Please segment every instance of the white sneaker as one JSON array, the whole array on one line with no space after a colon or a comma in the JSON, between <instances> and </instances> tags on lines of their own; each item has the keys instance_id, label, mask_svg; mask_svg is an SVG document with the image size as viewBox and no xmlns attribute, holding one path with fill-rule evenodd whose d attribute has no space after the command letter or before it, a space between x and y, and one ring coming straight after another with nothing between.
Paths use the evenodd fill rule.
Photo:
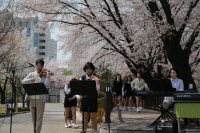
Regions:
<instances>
[{"instance_id":1,"label":"white sneaker","mask_svg":"<svg viewBox=\"0 0 200 133\"><path fill-rule=\"evenodd\" d=\"M119 110L122 111L122 107L119 107Z\"/></svg>"},{"instance_id":2,"label":"white sneaker","mask_svg":"<svg viewBox=\"0 0 200 133\"><path fill-rule=\"evenodd\" d=\"M142 110L145 109L141 107L140 109Z\"/></svg>"},{"instance_id":3,"label":"white sneaker","mask_svg":"<svg viewBox=\"0 0 200 133\"><path fill-rule=\"evenodd\" d=\"M78 128L79 126L78 127L75 123L74 125L73 123L72 128Z\"/></svg>"},{"instance_id":4,"label":"white sneaker","mask_svg":"<svg viewBox=\"0 0 200 133\"><path fill-rule=\"evenodd\" d=\"M66 129L68 126L66 122L65 125Z\"/></svg>"},{"instance_id":5,"label":"white sneaker","mask_svg":"<svg viewBox=\"0 0 200 133\"><path fill-rule=\"evenodd\" d=\"M133 109L135 109L134 105L132 108Z\"/></svg>"},{"instance_id":6,"label":"white sneaker","mask_svg":"<svg viewBox=\"0 0 200 133\"><path fill-rule=\"evenodd\" d=\"M137 112L140 112L140 110L138 106L137 108Z\"/></svg>"},{"instance_id":7,"label":"white sneaker","mask_svg":"<svg viewBox=\"0 0 200 133\"><path fill-rule=\"evenodd\" d=\"M69 125L68 124L67 128L71 128L73 126Z\"/></svg>"},{"instance_id":8,"label":"white sneaker","mask_svg":"<svg viewBox=\"0 0 200 133\"><path fill-rule=\"evenodd\" d=\"M133 108L129 107L129 111L132 111L132 109Z\"/></svg>"},{"instance_id":9,"label":"white sneaker","mask_svg":"<svg viewBox=\"0 0 200 133\"><path fill-rule=\"evenodd\" d=\"M116 107L115 109L117 112L118 108L118 107Z\"/></svg>"}]
</instances>

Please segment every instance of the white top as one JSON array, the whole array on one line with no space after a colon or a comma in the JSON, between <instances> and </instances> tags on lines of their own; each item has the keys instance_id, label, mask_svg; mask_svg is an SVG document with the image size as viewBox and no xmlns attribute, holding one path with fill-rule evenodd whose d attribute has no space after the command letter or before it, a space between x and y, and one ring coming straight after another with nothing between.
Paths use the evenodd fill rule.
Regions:
<instances>
[{"instance_id":1,"label":"white top","mask_svg":"<svg viewBox=\"0 0 200 133\"><path fill-rule=\"evenodd\" d=\"M133 89L133 87L138 91L142 91L145 87L145 83L144 79L140 78L141 79L136 78L131 82L131 86Z\"/></svg>"},{"instance_id":2,"label":"white top","mask_svg":"<svg viewBox=\"0 0 200 133\"><path fill-rule=\"evenodd\" d=\"M38 75L37 71L29 73L22 81L22 84L26 84L39 83L44 83L47 88L49 88L51 85L51 81L50 77L48 78L45 76L41 76L43 77L38 76ZM36 99L40 99L41 102L45 102L47 98L47 96L45 95L36 95ZM35 96L28 96L26 93L26 98L24 99L28 100L31 99L35 99ZM36 81L34 82L33 83L32 78L36 78Z\"/></svg>"},{"instance_id":3,"label":"white top","mask_svg":"<svg viewBox=\"0 0 200 133\"><path fill-rule=\"evenodd\" d=\"M72 89L68 88L68 85L65 85L64 90L67 95L70 94L71 90ZM79 95L75 95L71 98L75 98L80 96Z\"/></svg>"}]
</instances>

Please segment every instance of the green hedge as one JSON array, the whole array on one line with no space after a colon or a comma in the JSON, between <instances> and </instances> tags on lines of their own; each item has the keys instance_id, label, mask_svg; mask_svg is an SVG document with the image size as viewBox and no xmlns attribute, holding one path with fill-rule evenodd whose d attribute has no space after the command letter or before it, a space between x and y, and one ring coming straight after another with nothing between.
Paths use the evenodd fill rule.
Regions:
<instances>
[{"instance_id":1,"label":"green hedge","mask_svg":"<svg viewBox=\"0 0 200 133\"><path fill-rule=\"evenodd\" d=\"M26 111L30 111L30 108L28 107L23 108L19 107L18 108L18 112ZM16 108L12 108L12 112L16 112ZM8 109L11 110L11 108Z\"/></svg>"},{"instance_id":2,"label":"green hedge","mask_svg":"<svg viewBox=\"0 0 200 133\"><path fill-rule=\"evenodd\" d=\"M21 111L30 111L30 108L28 107L24 107L26 108L21 108Z\"/></svg>"}]
</instances>

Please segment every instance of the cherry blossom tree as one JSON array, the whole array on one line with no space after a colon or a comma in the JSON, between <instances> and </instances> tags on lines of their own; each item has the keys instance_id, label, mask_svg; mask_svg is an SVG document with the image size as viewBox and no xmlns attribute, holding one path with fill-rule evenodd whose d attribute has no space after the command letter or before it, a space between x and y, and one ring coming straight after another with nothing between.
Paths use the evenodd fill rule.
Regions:
<instances>
[{"instance_id":1,"label":"cherry blossom tree","mask_svg":"<svg viewBox=\"0 0 200 133\"><path fill-rule=\"evenodd\" d=\"M199 63L199 32L200 22L198 18L200 18L199 8L200 8L199 0L128 0L124 1L116 0L78 0L74 1L68 0L52 0L44 2L37 0L35 1L29 1L17 2L17 5L23 8L22 12L31 10L31 13L40 14L44 21L49 22L60 23L60 29L68 31L61 38L65 43L62 48L67 51L76 49L75 53L72 59L73 61L77 61L85 56L83 53L87 53L87 57L94 61L94 62L99 59L103 59L119 70L118 68L122 63L123 65L122 71L127 68L135 75L138 69L144 70L145 75L145 79L152 79L152 72L155 71L155 67L158 63L163 64L168 64L168 60L172 66L177 68L180 72L180 76L184 81L186 89L189 83L193 83L195 88L196 88L192 72L197 70L197 67ZM117 66L115 59L120 62ZM88 53L88 50L93 52Z\"/></svg>"},{"instance_id":2,"label":"cherry blossom tree","mask_svg":"<svg viewBox=\"0 0 200 133\"><path fill-rule=\"evenodd\" d=\"M5 82L10 83L12 87L12 91L14 92L14 97L18 96L17 95L16 93L17 91L16 84L16 80L12 80L14 79L18 79L21 80L27 75L30 70L26 69L21 69L30 65L27 64L35 59L35 55L36 49L34 48L30 48L29 43L30 45L30 39L26 37L26 33L25 30L21 31L17 30L13 30L13 31L8 33L6 39L6 45L4 45L1 49L1 51L6 51L12 46L14 47L12 51L9 52L6 57L1 63L0 65L1 71L0 69L1 77L1 82L5 81ZM1 97L4 98L5 98L6 83L4 84L4 88L1 87ZM15 70L15 76L13 79L12 71ZM5 102L4 100L1 101Z\"/></svg>"},{"instance_id":3,"label":"cherry blossom tree","mask_svg":"<svg viewBox=\"0 0 200 133\"><path fill-rule=\"evenodd\" d=\"M51 74L52 72L53 74L51 78L51 79L55 84L55 88L61 88L65 86L67 84L68 84L71 79L75 77L74 76L73 73L69 73L65 72L68 70L65 68L60 67L62 66L64 62L61 61L57 59L53 59L49 61L49 59L45 59L45 62L48 64L44 67L49 70L50 70Z\"/></svg>"},{"instance_id":4,"label":"cherry blossom tree","mask_svg":"<svg viewBox=\"0 0 200 133\"><path fill-rule=\"evenodd\" d=\"M10 24L9 25L10 20L14 19L13 18L13 15L15 11L14 12L12 4L9 3L12 1L7 0L9 1L0 1L0 48L3 49L5 50L3 51L1 49L0 58L0 63L4 60L9 53L16 47L12 45L9 45L11 46L6 45L9 40L8 39L7 40L8 36L7 34L12 31L13 27L12 23ZM6 50L3 48L6 47L7 47Z\"/></svg>"}]
</instances>

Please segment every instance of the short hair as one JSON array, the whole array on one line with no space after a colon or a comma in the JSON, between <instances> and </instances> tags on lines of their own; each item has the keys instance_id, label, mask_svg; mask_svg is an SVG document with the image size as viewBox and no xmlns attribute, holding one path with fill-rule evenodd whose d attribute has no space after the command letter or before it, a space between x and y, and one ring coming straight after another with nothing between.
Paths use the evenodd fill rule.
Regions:
<instances>
[{"instance_id":1,"label":"short hair","mask_svg":"<svg viewBox=\"0 0 200 133\"><path fill-rule=\"evenodd\" d=\"M91 68L93 71L94 73L95 69L95 65L94 67L93 63L89 62L87 62L84 67L83 69L86 73L86 69Z\"/></svg>"},{"instance_id":2,"label":"short hair","mask_svg":"<svg viewBox=\"0 0 200 133\"><path fill-rule=\"evenodd\" d=\"M37 59L35 62L36 65L40 63L43 67L44 65L44 60L42 59Z\"/></svg>"},{"instance_id":3,"label":"short hair","mask_svg":"<svg viewBox=\"0 0 200 133\"><path fill-rule=\"evenodd\" d=\"M177 73L177 77L179 77L179 73L177 69L175 68L171 68L169 72L169 76L171 77L171 71L173 70Z\"/></svg>"},{"instance_id":4,"label":"short hair","mask_svg":"<svg viewBox=\"0 0 200 133\"><path fill-rule=\"evenodd\" d=\"M138 72L141 76L142 78L143 75L141 71L137 71L136 76L137 76Z\"/></svg>"}]
</instances>

